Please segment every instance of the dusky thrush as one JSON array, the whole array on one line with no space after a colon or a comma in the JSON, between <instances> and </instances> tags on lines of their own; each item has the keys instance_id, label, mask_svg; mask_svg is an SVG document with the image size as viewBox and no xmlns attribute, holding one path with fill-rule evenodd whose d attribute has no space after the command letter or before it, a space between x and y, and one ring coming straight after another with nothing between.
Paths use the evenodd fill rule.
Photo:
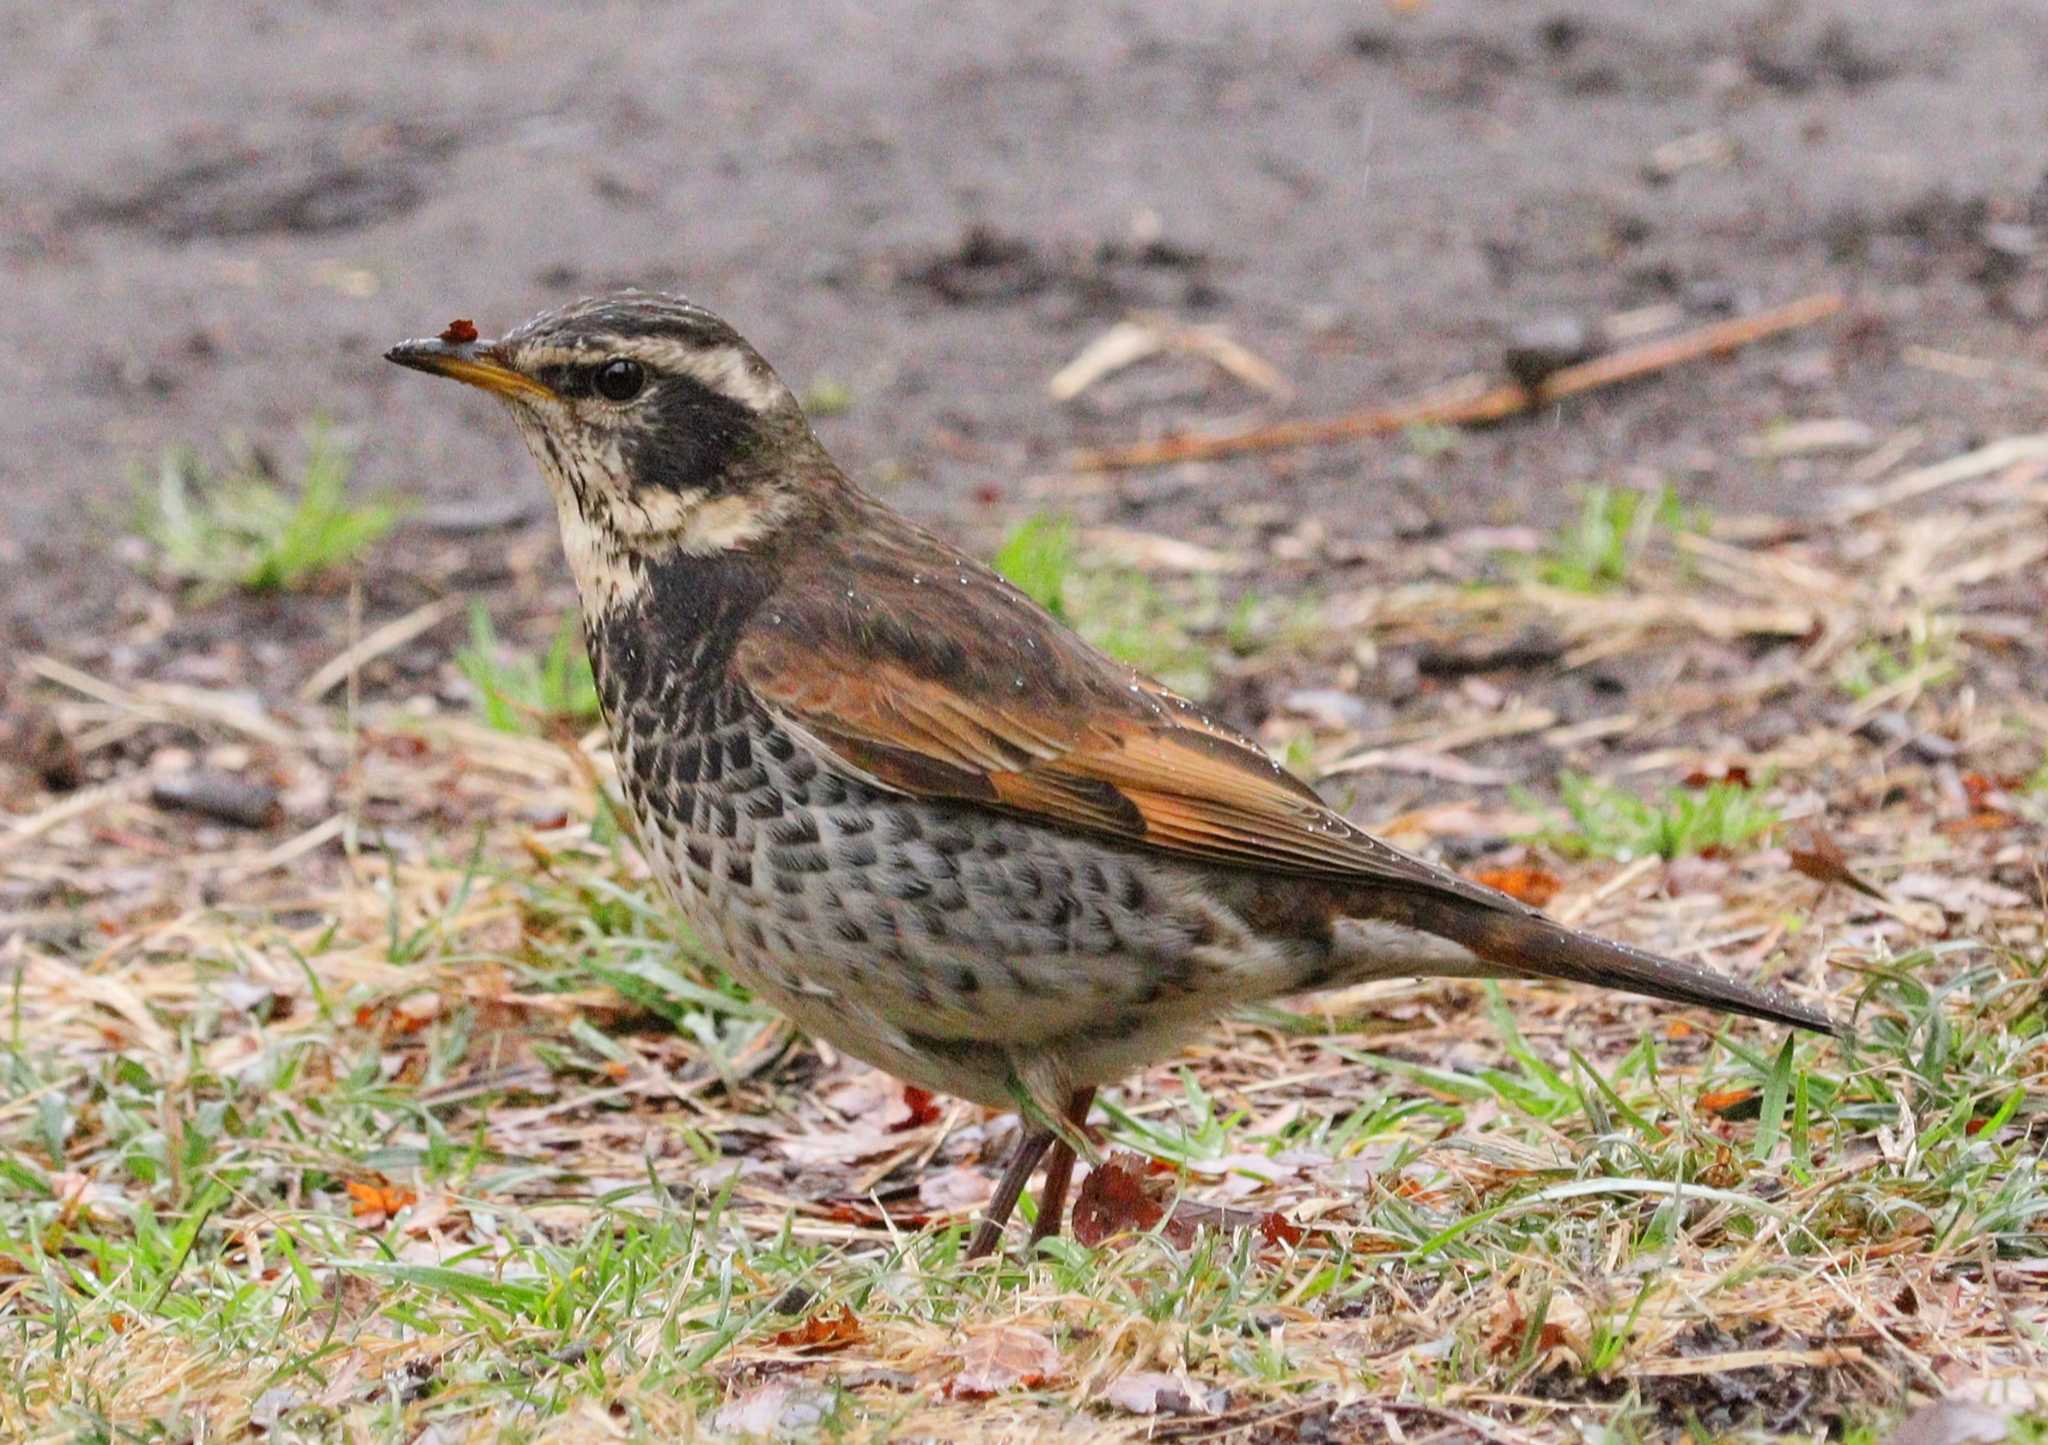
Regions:
<instances>
[{"instance_id":1,"label":"dusky thrush","mask_svg":"<svg viewBox=\"0 0 2048 1445\"><path fill-rule=\"evenodd\" d=\"M652 867L697 938L722 953L735 975L809 1032L911 1084L1024 1113L1024 1132L969 1252L990 1252L1038 1160L1052 1148L1034 1237L1058 1230L1078 1132L1096 1088L1172 1053L1235 1005L1390 976L1519 977L1590 983L1834 1033L1827 1014L1776 992L1558 925L1519 902L1369 837L1211 713L1091 647L1007 580L855 486L821 447L791 391L732 326L679 297L628 290L541 315L494 342L466 323L390 350L389 360L479 386L506 402L553 494L619 774Z\"/></svg>"}]
</instances>

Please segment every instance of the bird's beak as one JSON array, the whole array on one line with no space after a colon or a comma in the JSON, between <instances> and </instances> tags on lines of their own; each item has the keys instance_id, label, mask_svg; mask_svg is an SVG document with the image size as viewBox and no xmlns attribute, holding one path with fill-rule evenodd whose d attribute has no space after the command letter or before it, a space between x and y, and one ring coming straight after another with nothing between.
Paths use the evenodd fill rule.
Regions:
<instances>
[{"instance_id":1,"label":"bird's beak","mask_svg":"<svg viewBox=\"0 0 2048 1445\"><path fill-rule=\"evenodd\" d=\"M430 338L405 341L387 351L386 359L406 367L455 379L512 400L556 400L556 393L543 384L504 363L494 343L475 340L460 342Z\"/></svg>"}]
</instances>

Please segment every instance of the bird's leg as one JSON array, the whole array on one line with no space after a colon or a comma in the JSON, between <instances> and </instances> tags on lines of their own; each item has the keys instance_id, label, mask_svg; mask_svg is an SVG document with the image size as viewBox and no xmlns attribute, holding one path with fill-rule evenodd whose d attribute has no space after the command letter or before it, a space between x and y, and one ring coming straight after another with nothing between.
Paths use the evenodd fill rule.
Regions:
<instances>
[{"instance_id":1,"label":"bird's leg","mask_svg":"<svg viewBox=\"0 0 2048 1445\"><path fill-rule=\"evenodd\" d=\"M1052 1128L1031 1123L1027 1115L1024 1121L1024 1131L1007 1165L986 1212L970 1243L965 1257L970 1261L990 1254L1000 1241L1003 1230L1037 1164L1056 1137Z\"/></svg>"},{"instance_id":2,"label":"bird's leg","mask_svg":"<svg viewBox=\"0 0 2048 1445\"><path fill-rule=\"evenodd\" d=\"M1073 1091L1064 1118L1071 1131L1063 1130L1055 1139L1046 1166L1046 1179L1039 1197L1036 1218L1030 1238L1030 1247L1035 1247L1040 1240L1058 1235L1062 1227L1067 1192L1076 1160L1076 1139L1085 1140L1085 1121L1096 1091L1093 1086Z\"/></svg>"}]
</instances>

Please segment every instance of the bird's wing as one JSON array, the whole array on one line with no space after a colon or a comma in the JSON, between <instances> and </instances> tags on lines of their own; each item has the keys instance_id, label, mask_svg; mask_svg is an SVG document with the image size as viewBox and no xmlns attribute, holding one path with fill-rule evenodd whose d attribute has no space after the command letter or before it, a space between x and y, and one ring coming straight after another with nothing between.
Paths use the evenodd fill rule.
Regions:
<instances>
[{"instance_id":1,"label":"bird's wing","mask_svg":"<svg viewBox=\"0 0 2048 1445\"><path fill-rule=\"evenodd\" d=\"M1529 912L1522 904L1385 844L1349 824L1251 742L1163 687L1100 654L994 573L907 531L899 547L863 545L858 553L825 553L791 576L742 631L732 666L767 708L832 755L845 770L905 794L961 801L1179 855L1280 873L1423 888L1516 913Z\"/></svg>"}]
</instances>

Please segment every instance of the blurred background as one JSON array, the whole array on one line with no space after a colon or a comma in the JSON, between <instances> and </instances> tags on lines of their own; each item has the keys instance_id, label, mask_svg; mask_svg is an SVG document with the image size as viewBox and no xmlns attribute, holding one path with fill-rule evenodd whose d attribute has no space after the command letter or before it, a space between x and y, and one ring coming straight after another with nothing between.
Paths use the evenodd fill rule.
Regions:
<instances>
[{"instance_id":1,"label":"blurred background","mask_svg":"<svg viewBox=\"0 0 2048 1445\"><path fill-rule=\"evenodd\" d=\"M2048 392L1993 363L1974 376L1889 363L1914 344L1999 363L2048 364L2041 246L2048 237L2048 6L2023 0L1859 0L1660 6L1625 3L955 4L182 4L10 6L0 23L10 78L0 98L0 248L8 307L0 365L0 541L12 640L40 647L118 607L105 551L127 522L133 467L173 445L215 450L230 432L290 459L315 414L355 446L354 487L419 501L402 533L415 539L545 522L538 478L486 400L423 385L378 359L390 342L472 316L488 336L547 306L620 282L679 289L730 317L812 403L822 434L852 473L905 507L984 537L1052 497L1079 514L1209 542L1322 519L1343 558L1451 523L1555 516L1576 484L1654 473L1714 507L1800 507L1813 491L1744 461L1737 443L1787 416L1849 417L1876 433L1918 423L1936 450L2040 418ZM1829 287L1851 294L1848 326L1592 399L1571 414L1480 432L1429 459L1387 441L1257 456L1214 466L1058 485L1070 448L1378 404L1488 369L1519 332L1671 306L1703 319ZM1047 381L1108 328L1135 312L1215 328L1271 369L1251 376L1175 354L1053 401Z\"/></svg>"}]
</instances>

